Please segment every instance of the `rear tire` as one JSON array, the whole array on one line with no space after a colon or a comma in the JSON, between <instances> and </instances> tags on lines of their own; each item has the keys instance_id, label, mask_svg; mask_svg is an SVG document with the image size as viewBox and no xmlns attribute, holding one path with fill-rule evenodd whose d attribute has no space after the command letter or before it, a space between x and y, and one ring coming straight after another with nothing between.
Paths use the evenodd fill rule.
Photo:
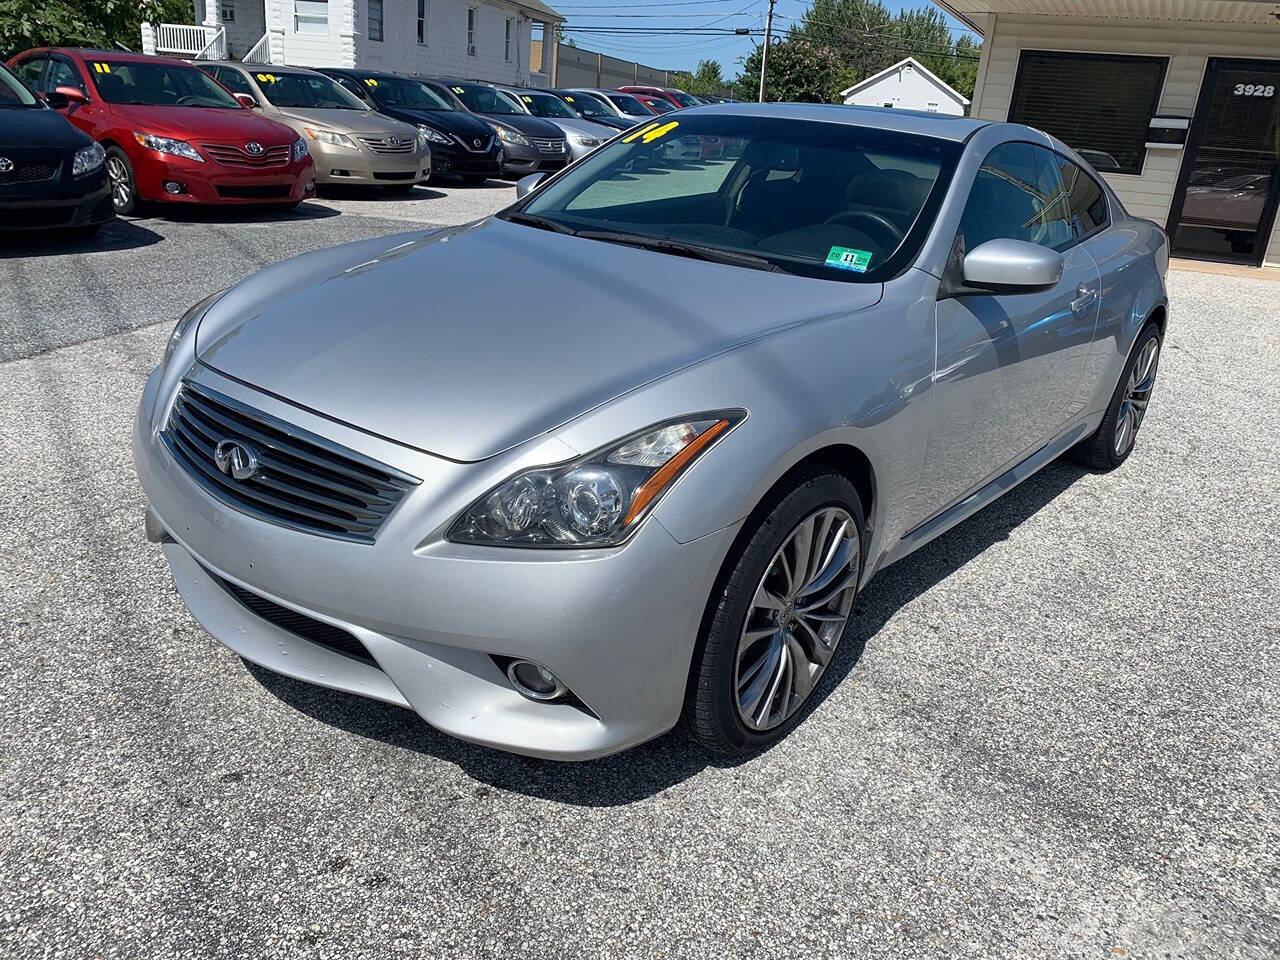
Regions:
<instances>
[{"instance_id":1,"label":"rear tire","mask_svg":"<svg viewBox=\"0 0 1280 960\"><path fill-rule=\"evenodd\" d=\"M694 738L709 752L737 756L764 748L785 737L800 721L849 624L865 554L865 518L859 496L846 476L816 468L796 473L770 495L752 515L727 558L713 591L694 655L686 692L684 719Z\"/></svg>"},{"instance_id":2,"label":"rear tire","mask_svg":"<svg viewBox=\"0 0 1280 960\"><path fill-rule=\"evenodd\" d=\"M105 162L111 187L112 206L117 215L127 216L137 212L138 204L134 171L128 157L119 147L111 146L105 152Z\"/></svg>"},{"instance_id":3,"label":"rear tire","mask_svg":"<svg viewBox=\"0 0 1280 960\"><path fill-rule=\"evenodd\" d=\"M1123 369L1109 406L1097 430L1070 451L1070 458L1095 471L1106 472L1119 467L1131 454L1154 387L1162 343L1162 334L1158 325L1152 321L1143 328Z\"/></svg>"}]
</instances>

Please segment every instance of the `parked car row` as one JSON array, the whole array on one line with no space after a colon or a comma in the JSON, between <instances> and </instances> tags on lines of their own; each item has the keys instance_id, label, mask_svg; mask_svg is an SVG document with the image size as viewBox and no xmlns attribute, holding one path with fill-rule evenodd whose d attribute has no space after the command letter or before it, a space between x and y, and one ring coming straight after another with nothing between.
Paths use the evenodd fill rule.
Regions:
<instances>
[{"instance_id":1,"label":"parked car row","mask_svg":"<svg viewBox=\"0 0 1280 960\"><path fill-rule=\"evenodd\" d=\"M309 69L228 61L187 61L107 50L38 48L15 55L0 75L0 108L24 111L21 123L5 123L0 134L0 228L64 227L91 230L115 214L132 215L140 202L184 204L268 204L289 208L314 195L317 185L357 185L402 192L438 177L459 177L465 182L554 172L589 153L621 131L666 112L713 101L670 88L635 86L613 90L520 88L467 79L414 77L381 71L340 68Z\"/></svg>"}]
</instances>

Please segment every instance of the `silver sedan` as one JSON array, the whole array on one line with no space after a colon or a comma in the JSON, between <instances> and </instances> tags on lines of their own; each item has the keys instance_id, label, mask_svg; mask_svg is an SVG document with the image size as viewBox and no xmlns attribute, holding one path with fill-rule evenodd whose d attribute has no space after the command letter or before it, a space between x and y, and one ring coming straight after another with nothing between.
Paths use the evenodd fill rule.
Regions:
<instances>
[{"instance_id":1,"label":"silver sedan","mask_svg":"<svg viewBox=\"0 0 1280 960\"><path fill-rule=\"evenodd\" d=\"M248 660L294 677L412 708L440 731L503 749L550 758L584 760L661 735L682 719L705 749L732 755L763 748L797 726L854 619L856 594L871 579L1064 453L1106 471L1130 457L1154 387L1166 322L1167 239L1156 225L1130 216L1104 181L1068 146L1025 126L836 106L732 105L695 108L648 122L539 184L524 182L512 208L464 227L366 240L282 262L193 307L178 324L142 396L133 440L151 540L162 544L181 597L211 634ZM493 299L494 278L520 285L519 309Z\"/></svg>"}]
</instances>

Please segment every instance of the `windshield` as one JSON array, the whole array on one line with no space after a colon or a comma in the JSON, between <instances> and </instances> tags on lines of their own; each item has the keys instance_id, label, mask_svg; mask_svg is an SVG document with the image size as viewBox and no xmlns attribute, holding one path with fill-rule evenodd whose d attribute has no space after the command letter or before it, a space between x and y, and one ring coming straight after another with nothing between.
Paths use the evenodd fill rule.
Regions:
<instances>
[{"instance_id":1,"label":"windshield","mask_svg":"<svg viewBox=\"0 0 1280 960\"><path fill-rule=\"evenodd\" d=\"M617 116L593 96L585 94L565 94L563 98L580 116L588 118L601 117L611 118Z\"/></svg>"},{"instance_id":2,"label":"windshield","mask_svg":"<svg viewBox=\"0 0 1280 960\"><path fill-rule=\"evenodd\" d=\"M469 85L449 84L448 89L457 96L470 111L483 114L508 115L518 115L522 112L503 97L495 88L478 85Z\"/></svg>"},{"instance_id":3,"label":"windshield","mask_svg":"<svg viewBox=\"0 0 1280 960\"><path fill-rule=\"evenodd\" d=\"M650 113L664 114L672 111L676 109L673 104L661 98L653 97L646 97L642 103L648 107Z\"/></svg>"},{"instance_id":4,"label":"windshield","mask_svg":"<svg viewBox=\"0 0 1280 960\"><path fill-rule=\"evenodd\" d=\"M640 101L634 96L623 93L609 93L608 97L623 113L634 116L652 116L652 112Z\"/></svg>"},{"instance_id":5,"label":"windshield","mask_svg":"<svg viewBox=\"0 0 1280 960\"><path fill-rule=\"evenodd\" d=\"M531 114L538 117L549 118L576 119L577 115L559 98L549 94L514 94Z\"/></svg>"},{"instance_id":6,"label":"windshield","mask_svg":"<svg viewBox=\"0 0 1280 960\"><path fill-rule=\"evenodd\" d=\"M928 232L961 148L957 143L839 123L723 115L655 119L579 161L510 216L585 236L605 230L598 239L641 245L635 240L665 242L664 251L710 259L707 250L799 275L858 282L887 280L914 257Z\"/></svg>"},{"instance_id":7,"label":"windshield","mask_svg":"<svg viewBox=\"0 0 1280 960\"><path fill-rule=\"evenodd\" d=\"M387 77L369 77L361 80L369 90L374 100L379 106L424 111L453 111L454 107L427 85L418 81L405 78Z\"/></svg>"},{"instance_id":8,"label":"windshield","mask_svg":"<svg viewBox=\"0 0 1280 960\"><path fill-rule=\"evenodd\" d=\"M0 109L9 108L27 108L40 106L37 99L7 68L0 64Z\"/></svg>"},{"instance_id":9,"label":"windshield","mask_svg":"<svg viewBox=\"0 0 1280 960\"><path fill-rule=\"evenodd\" d=\"M228 109L244 109L224 88L198 68L160 62L90 61L90 71L102 99L108 103L159 106L177 106Z\"/></svg>"},{"instance_id":10,"label":"windshield","mask_svg":"<svg viewBox=\"0 0 1280 960\"><path fill-rule=\"evenodd\" d=\"M296 73L255 72L254 76L264 96L272 105L283 108L298 108L362 110L367 109L357 98L327 76Z\"/></svg>"},{"instance_id":11,"label":"windshield","mask_svg":"<svg viewBox=\"0 0 1280 960\"><path fill-rule=\"evenodd\" d=\"M688 107L697 106L706 102L699 99L691 95L678 91L668 91L668 95L672 97L684 107Z\"/></svg>"}]
</instances>

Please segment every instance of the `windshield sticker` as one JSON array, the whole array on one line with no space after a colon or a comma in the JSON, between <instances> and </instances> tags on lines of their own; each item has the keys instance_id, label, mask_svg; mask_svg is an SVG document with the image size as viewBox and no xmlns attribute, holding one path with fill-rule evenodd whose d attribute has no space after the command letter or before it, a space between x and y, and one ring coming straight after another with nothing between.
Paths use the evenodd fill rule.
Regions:
<instances>
[{"instance_id":1,"label":"windshield sticker","mask_svg":"<svg viewBox=\"0 0 1280 960\"><path fill-rule=\"evenodd\" d=\"M273 74L261 73L256 73L256 79L261 83L272 84L276 82L277 77Z\"/></svg>"},{"instance_id":2,"label":"windshield sticker","mask_svg":"<svg viewBox=\"0 0 1280 960\"><path fill-rule=\"evenodd\" d=\"M868 251L838 246L831 246L826 261L826 266L862 273L867 271L873 254Z\"/></svg>"},{"instance_id":3,"label":"windshield sticker","mask_svg":"<svg viewBox=\"0 0 1280 960\"><path fill-rule=\"evenodd\" d=\"M523 102L531 104L534 102L532 97L525 95L521 97Z\"/></svg>"},{"instance_id":4,"label":"windshield sticker","mask_svg":"<svg viewBox=\"0 0 1280 960\"><path fill-rule=\"evenodd\" d=\"M111 72L110 64L105 62L94 62L92 65L96 73L103 74L110 74Z\"/></svg>"},{"instance_id":5,"label":"windshield sticker","mask_svg":"<svg viewBox=\"0 0 1280 960\"><path fill-rule=\"evenodd\" d=\"M643 135L642 139L644 143L650 143L666 135L680 124L676 121L671 121L664 125Z\"/></svg>"},{"instance_id":6,"label":"windshield sticker","mask_svg":"<svg viewBox=\"0 0 1280 960\"><path fill-rule=\"evenodd\" d=\"M465 89L459 86L455 86L451 88L454 93L460 94L465 93Z\"/></svg>"},{"instance_id":7,"label":"windshield sticker","mask_svg":"<svg viewBox=\"0 0 1280 960\"><path fill-rule=\"evenodd\" d=\"M574 98L571 96L565 96L564 98L566 102L570 103L574 103Z\"/></svg>"},{"instance_id":8,"label":"windshield sticker","mask_svg":"<svg viewBox=\"0 0 1280 960\"><path fill-rule=\"evenodd\" d=\"M370 87L377 87L378 83L377 79L371 77L363 79L365 84Z\"/></svg>"},{"instance_id":9,"label":"windshield sticker","mask_svg":"<svg viewBox=\"0 0 1280 960\"><path fill-rule=\"evenodd\" d=\"M634 141L647 132L658 126L657 122L653 121L643 126L624 137L622 143L629 143Z\"/></svg>"}]
</instances>

